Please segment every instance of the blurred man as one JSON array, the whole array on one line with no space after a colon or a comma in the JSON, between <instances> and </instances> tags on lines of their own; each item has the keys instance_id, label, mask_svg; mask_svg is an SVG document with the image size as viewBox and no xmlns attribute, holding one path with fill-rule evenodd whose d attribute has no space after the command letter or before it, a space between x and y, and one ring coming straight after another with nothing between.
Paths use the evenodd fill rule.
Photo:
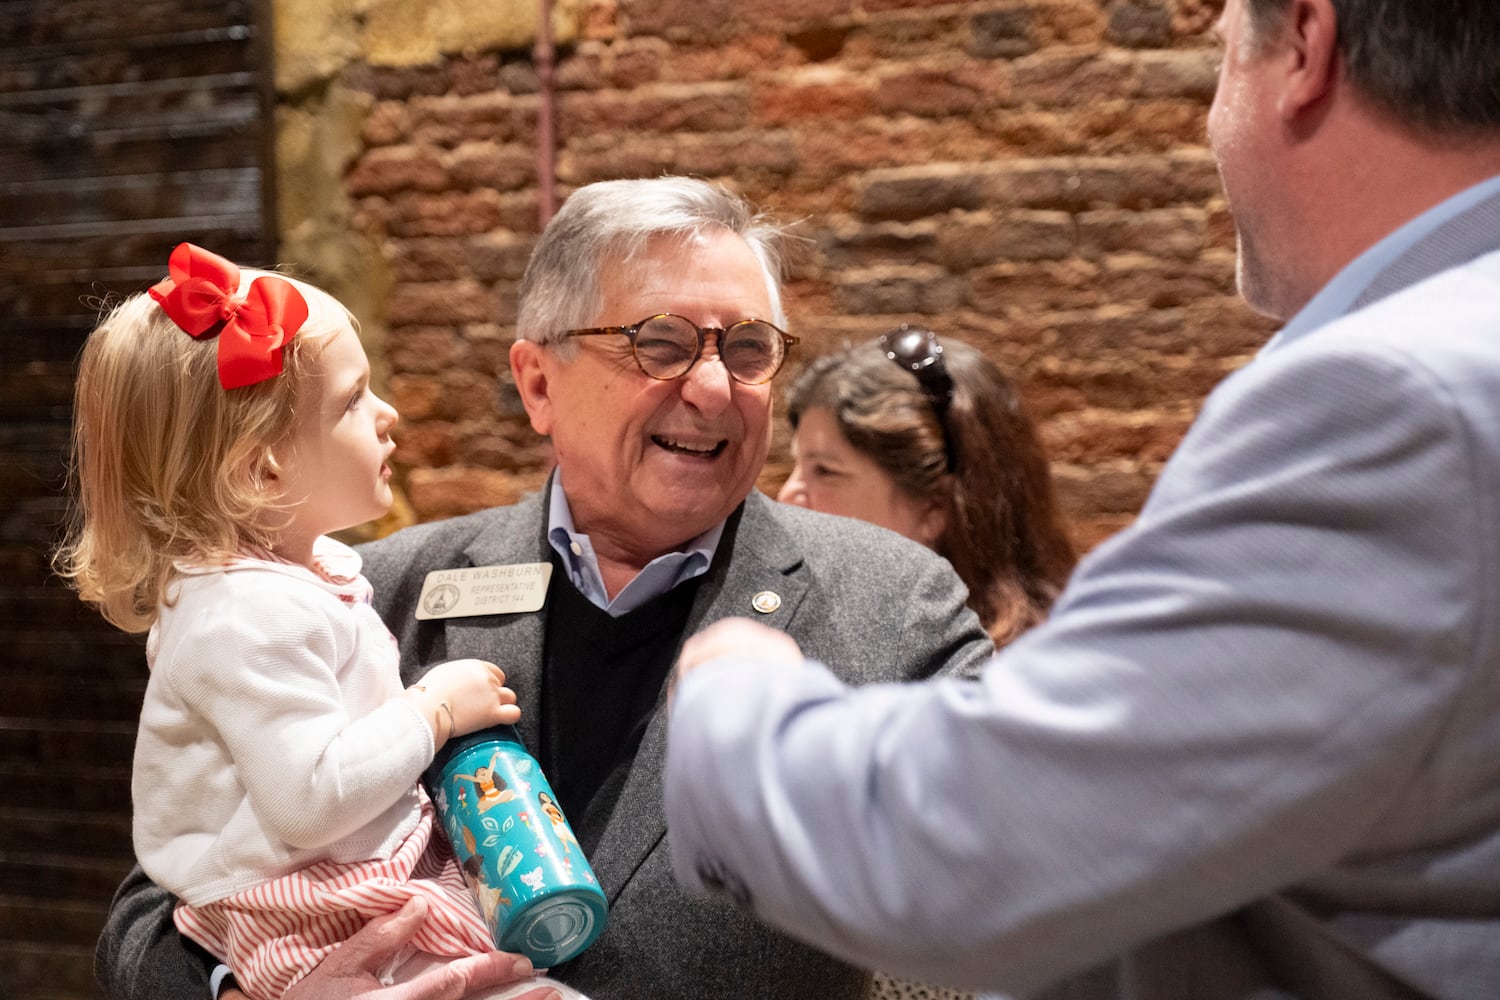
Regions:
<instances>
[{"instance_id":1,"label":"blurred man","mask_svg":"<svg viewBox=\"0 0 1500 1000\"><path fill-rule=\"evenodd\" d=\"M666 796L678 876L692 887L732 885L757 915L845 958L917 977L1032 996L1075 975L1056 995L1196 999L1492 997L1500 984L1500 202L1500 4L1483 0L1228 0L1218 27L1224 58L1208 130L1239 231L1239 286L1254 308L1289 321L1263 354L1214 392L1133 527L1088 558L1044 625L1008 648L974 681L852 691L777 634L732 621L695 638L684 651L671 724Z\"/></svg>"}]
</instances>

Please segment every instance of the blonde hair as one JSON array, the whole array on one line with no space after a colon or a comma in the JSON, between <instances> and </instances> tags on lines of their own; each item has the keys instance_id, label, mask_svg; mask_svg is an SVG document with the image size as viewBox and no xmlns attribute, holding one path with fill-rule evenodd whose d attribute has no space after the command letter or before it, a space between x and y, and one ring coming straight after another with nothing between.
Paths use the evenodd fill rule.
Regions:
<instances>
[{"instance_id":1,"label":"blonde hair","mask_svg":"<svg viewBox=\"0 0 1500 1000\"><path fill-rule=\"evenodd\" d=\"M221 388L217 371L218 338L194 339L177 326L149 296L138 293L111 310L90 335L82 352L76 385L70 485L74 494L67 535L53 559L55 571L118 628L131 633L148 631L167 599L176 560L213 564L245 550L270 550L274 545L281 508L275 485L265 474L279 470L272 450L294 428L298 386L330 335L355 326L354 317L332 296L304 282L289 278L306 300L310 316L284 350L282 374L232 391ZM266 272L242 268L240 294Z\"/></svg>"}]
</instances>

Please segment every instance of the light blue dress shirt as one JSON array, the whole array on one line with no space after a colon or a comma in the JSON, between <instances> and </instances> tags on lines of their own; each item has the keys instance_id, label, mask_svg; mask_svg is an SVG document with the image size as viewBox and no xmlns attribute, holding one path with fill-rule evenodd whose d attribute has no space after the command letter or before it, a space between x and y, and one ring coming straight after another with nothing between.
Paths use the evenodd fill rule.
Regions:
<instances>
[{"instance_id":1,"label":"light blue dress shirt","mask_svg":"<svg viewBox=\"0 0 1500 1000\"><path fill-rule=\"evenodd\" d=\"M597 557L589 536L577 531L560 479L553 483L549 496L548 541L560 557L573 585L594 604L614 617L621 617L681 583L707 573L724 529L724 521L690 541L684 550L666 553L654 559L611 600L607 595Z\"/></svg>"},{"instance_id":2,"label":"light blue dress shirt","mask_svg":"<svg viewBox=\"0 0 1500 1000\"><path fill-rule=\"evenodd\" d=\"M1285 345L1353 311L1359 298L1379 276L1422 240L1443 226L1500 192L1500 176L1496 176L1455 195L1406 223L1369 248L1347 265L1284 326L1262 349L1263 353Z\"/></svg>"}]
</instances>

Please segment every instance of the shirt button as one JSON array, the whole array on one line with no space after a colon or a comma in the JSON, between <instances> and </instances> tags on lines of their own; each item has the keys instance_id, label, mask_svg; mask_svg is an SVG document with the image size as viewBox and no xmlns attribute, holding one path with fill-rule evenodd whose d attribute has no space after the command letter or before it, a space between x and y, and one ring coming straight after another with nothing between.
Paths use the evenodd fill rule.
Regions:
<instances>
[{"instance_id":1,"label":"shirt button","mask_svg":"<svg viewBox=\"0 0 1500 1000\"><path fill-rule=\"evenodd\" d=\"M576 541L572 541L569 547L571 552L576 556L582 556L582 546Z\"/></svg>"}]
</instances>

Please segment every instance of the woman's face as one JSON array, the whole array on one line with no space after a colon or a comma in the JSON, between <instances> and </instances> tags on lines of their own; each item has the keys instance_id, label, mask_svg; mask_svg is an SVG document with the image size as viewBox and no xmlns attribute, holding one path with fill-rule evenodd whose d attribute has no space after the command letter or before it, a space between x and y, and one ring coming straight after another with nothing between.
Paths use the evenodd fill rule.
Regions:
<instances>
[{"instance_id":1,"label":"woman's face","mask_svg":"<svg viewBox=\"0 0 1500 1000\"><path fill-rule=\"evenodd\" d=\"M802 413L792 444L794 469L777 496L780 501L822 512L856 518L884 527L931 547L942 533L946 518L937 502L912 497L899 489L890 475L872 458L855 448L843 434L834 415L824 408L811 408Z\"/></svg>"}]
</instances>

